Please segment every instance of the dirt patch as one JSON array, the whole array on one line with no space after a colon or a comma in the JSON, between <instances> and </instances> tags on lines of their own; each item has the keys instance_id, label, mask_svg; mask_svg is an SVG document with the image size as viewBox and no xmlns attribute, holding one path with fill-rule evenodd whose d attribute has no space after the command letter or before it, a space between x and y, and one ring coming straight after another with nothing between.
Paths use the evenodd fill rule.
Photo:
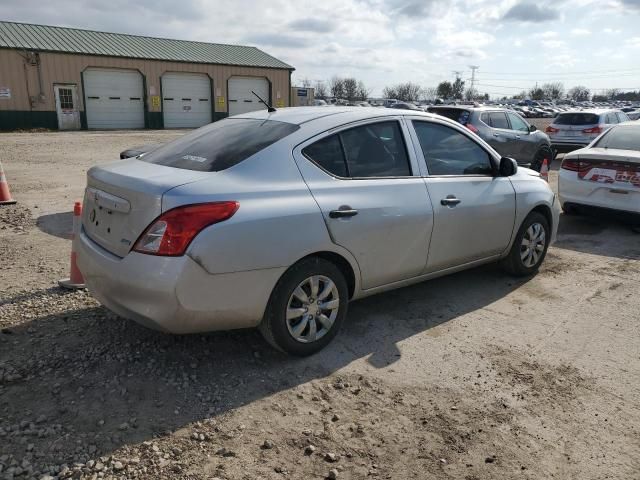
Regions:
<instances>
[{"instance_id":1,"label":"dirt patch","mask_svg":"<svg viewBox=\"0 0 640 480\"><path fill-rule=\"evenodd\" d=\"M12 205L8 205L0 206L0 230L11 230L15 232L21 232L35 224L35 222L31 214L31 210L23 205L16 204Z\"/></svg>"}]
</instances>

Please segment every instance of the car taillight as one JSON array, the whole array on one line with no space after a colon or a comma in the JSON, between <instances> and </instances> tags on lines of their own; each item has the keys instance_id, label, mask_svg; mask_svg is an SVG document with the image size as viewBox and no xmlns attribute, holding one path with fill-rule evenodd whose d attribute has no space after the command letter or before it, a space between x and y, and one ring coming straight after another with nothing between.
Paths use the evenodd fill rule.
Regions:
<instances>
[{"instance_id":1,"label":"car taillight","mask_svg":"<svg viewBox=\"0 0 640 480\"><path fill-rule=\"evenodd\" d=\"M182 256L195 236L206 227L226 220L232 217L241 205L235 201L223 201L182 206L169 210L156 219L143 233L135 243L133 250L140 253L163 256Z\"/></svg>"},{"instance_id":2,"label":"car taillight","mask_svg":"<svg viewBox=\"0 0 640 480\"><path fill-rule=\"evenodd\" d=\"M560 130L550 125L546 127L545 132L548 133L556 133Z\"/></svg>"},{"instance_id":3,"label":"car taillight","mask_svg":"<svg viewBox=\"0 0 640 480\"><path fill-rule=\"evenodd\" d=\"M479 131L479 129L473 125L469 123L466 123L465 126L467 128L474 133L476 133L476 135Z\"/></svg>"},{"instance_id":4,"label":"car taillight","mask_svg":"<svg viewBox=\"0 0 640 480\"><path fill-rule=\"evenodd\" d=\"M566 159L562 161L561 166L562 169L570 171L579 172L588 170L591 164L590 162L581 161L577 160Z\"/></svg>"},{"instance_id":5,"label":"car taillight","mask_svg":"<svg viewBox=\"0 0 640 480\"><path fill-rule=\"evenodd\" d=\"M592 134L598 134L602 133L604 129L603 126L599 125L598 126L591 128L582 130L583 133Z\"/></svg>"}]
</instances>

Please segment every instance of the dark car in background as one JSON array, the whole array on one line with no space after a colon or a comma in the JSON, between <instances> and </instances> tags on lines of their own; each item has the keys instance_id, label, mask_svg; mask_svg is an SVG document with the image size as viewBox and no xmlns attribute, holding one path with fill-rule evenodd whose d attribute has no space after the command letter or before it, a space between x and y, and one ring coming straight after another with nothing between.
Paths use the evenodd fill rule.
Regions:
<instances>
[{"instance_id":1,"label":"dark car in background","mask_svg":"<svg viewBox=\"0 0 640 480\"><path fill-rule=\"evenodd\" d=\"M534 126L529 124L519 115L511 110L487 107L445 106L434 106L428 108L428 112L441 115L460 123L479 136L493 147L502 156L514 158L521 166L527 166L539 172L545 158L550 162L554 159L549 137Z\"/></svg>"}]
</instances>

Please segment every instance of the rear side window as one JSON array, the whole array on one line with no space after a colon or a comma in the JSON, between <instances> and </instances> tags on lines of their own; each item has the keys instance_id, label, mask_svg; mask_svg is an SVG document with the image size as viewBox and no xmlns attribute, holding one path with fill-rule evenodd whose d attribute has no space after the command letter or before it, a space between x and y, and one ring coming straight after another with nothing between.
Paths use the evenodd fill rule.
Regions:
<instances>
[{"instance_id":1,"label":"rear side window","mask_svg":"<svg viewBox=\"0 0 640 480\"><path fill-rule=\"evenodd\" d=\"M628 121L629 121L629 117L625 114L627 113L617 112L616 114L618 117L619 122L622 123Z\"/></svg>"},{"instance_id":2,"label":"rear side window","mask_svg":"<svg viewBox=\"0 0 640 480\"><path fill-rule=\"evenodd\" d=\"M426 109L430 113L434 113L445 117L455 121L461 124L466 125L470 118L470 111L458 108L432 108L434 107Z\"/></svg>"},{"instance_id":3,"label":"rear side window","mask_svg":"<svg viewBox=\"0 0 640 480\"><path fill-rule=\"evenodd\" d=\"M578 112L572 112L570 113L562 113L557 116L553 123L560 125L574 125L578 126L583 125L594 125L599 124L599 116L595 114Z\"/></svg>"},{"instance_id":4,"label":"rear side window","mask_svg":"<svg viewBox=\"0 0 640 480\"><path fill-rule=\"evenodd\" d=\"M640 126L627 126L625 125L611 128L594 146L600 148L631 150L640 151Z\"/></svg>"},{"instance_id":5,"label":"rear side window","mask_svg":"<svg viewBox=\"0 0 640 480\"><path fill-rule=\"evenodd\" d=\"M618 123L618 119L615 113L614 114L613 112L606 115L605 122L607 124L616 124Z\"/></svg>"},{"instance_id":6,"label":"rear side window","mask_svg":"<svg viewBox=\"0 0 640 480\"><path fill-rule=\"evenodd\" d=\"M489 154L473 140L454 129L438 124L421 121L412 121L427 165L429 175L492 175L492 169Z\"/></svg>"},{"instance_id":7,"label":"rear side window","mask_svg":"<svg viewBox=\"0 0 640 480\"><path fill-rule=\"evenodd\" d=\"M505 112L491 112L488 114L491 127L499 129L508 129L510 128Z\"/></svg>"},{"instance_id":8,"label":"rear side window","mask_svg":"<svg viewBox=\"0 0 640 480\"><path fill-rule=\"evenodd\" d=\"M297 125L277 121L253 119L225 119L200 128L145 155L140 160L161 165L190 170L215 172L224 170L237 164L299 129Z\"/></svg>"},{"instance_id":9,"label":"rear side window","mask_svg":"<svg viewBox=\"0 0 640 480\"><path fill-rule=\"evenodd\" d=\"M394 177L411 176L411 171L402 132L397 121L390 121L364 125L346 130L334 135L325 138L303 149L302 153L319 166L330 173L340 177L362 178L377 177Z\"/></svg>"}]
</instances>

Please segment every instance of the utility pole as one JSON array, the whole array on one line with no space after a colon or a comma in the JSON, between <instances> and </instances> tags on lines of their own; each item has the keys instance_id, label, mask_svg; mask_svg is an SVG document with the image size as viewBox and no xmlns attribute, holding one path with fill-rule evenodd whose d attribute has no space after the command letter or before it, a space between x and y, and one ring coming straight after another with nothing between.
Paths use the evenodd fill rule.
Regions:
<instances>
[{"instance_id":1,"label":"utility pole","mask_svg":"<svg viewBox=\"0 0 640 480\"><path fill-rule=\"evenodd\" d=\"M474 92L475 82L475 76L476 70L480 69L479 68L479 66L472 65L469 67L472 71L471 82L470 91L473 92Z\"/></svg>"}]
</instances>

